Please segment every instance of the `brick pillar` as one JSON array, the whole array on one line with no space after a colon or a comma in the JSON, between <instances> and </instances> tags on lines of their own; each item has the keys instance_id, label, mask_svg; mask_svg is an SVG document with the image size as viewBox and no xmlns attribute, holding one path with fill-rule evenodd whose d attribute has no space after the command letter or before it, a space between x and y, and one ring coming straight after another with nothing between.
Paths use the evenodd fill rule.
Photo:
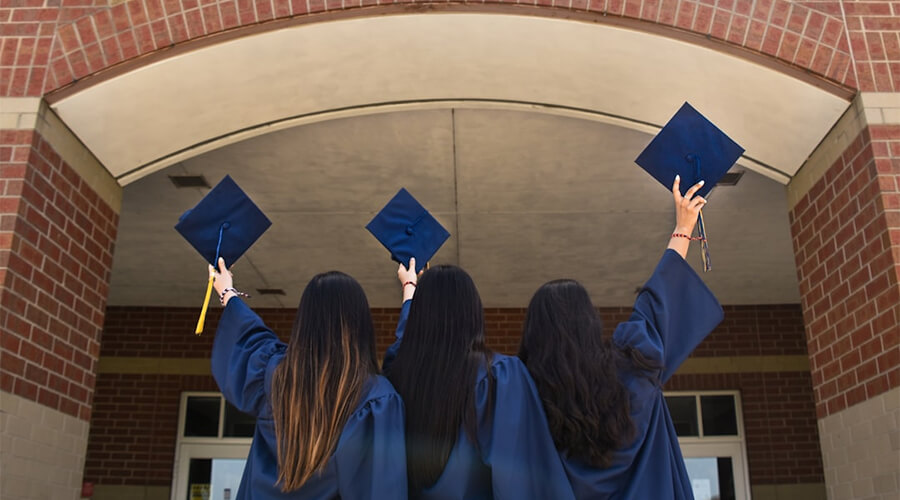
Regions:
<instances>
[{"instance_id":1,"label":"brick pillar","mask_svg":"<svg viewBox=\"0 0 900 500\"><path fill-rule=\"evenodd\" d=\"M23 498L79 498L99 347L99 336L103 321L122 189L58 119L36 99L0 98L0 259L0 432L0 497L8 500Z\"/></svg>"},{"instance_id":2,"label":"brick pillar","mask_svg":"<svg viewBox=\"0 0 900 500\"><path fill-rule=\"evenodd\" d=\"M806 330L827 489L831 499L855 498L896 499L900 490L900 443L897 438L900 418L900 94L863 94L856 101L789 186L790 216Z\"/></svg>"}]
</instances>

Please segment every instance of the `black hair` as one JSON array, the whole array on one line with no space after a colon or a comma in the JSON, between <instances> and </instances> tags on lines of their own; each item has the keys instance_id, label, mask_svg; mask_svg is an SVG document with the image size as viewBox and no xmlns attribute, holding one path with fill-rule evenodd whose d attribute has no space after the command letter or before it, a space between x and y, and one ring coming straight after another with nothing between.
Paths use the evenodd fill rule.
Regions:
<instances>
[{"instance_id":1,"label":"black hair","mask_svg":"<svg viewBox=\"0 0 900 500\"><path fill-rule=\"evenodd\" d=\"M337 445L345 424L357 407L366 383L372 375L379 373L375 349L374 329L369 306L363 289L355 279L341 272L334 271L314 276L302 294L289 343L284 358L274 371L272 379L272 405L277 443L278 479L284 492L296 490L326 466Z\"/></svg>"},{"instance_id":2,"label":"black hair","mask_svg":"<svg viewBox=\"0 0 900 500\"><path fill-rule=\"evenodd\" d=\"M650 364L635 351L619 349L602 336L602 322L585 289L577 281L565 279L548 282L539 288L531 299L526 315L519 355L535 382L544 407L551 433L558 449L590 465L601 468L609 466L613 451L626 445L633 438L635 429L630 417L629 394L619 377L620 370L630 368L651 369Z\"/></svg>"},{"instance_id":3,"label":"black hair","mask_svg":"<svg viewBox=\"0 0 900 500\"><path fill-rule=\"evenodd\" d=\"M477 419L474 393L477 378L482 366L490 375L491 352L485 346L483 307L480 297L472 279L464 270L455 266L441 265L429 269L420 278L411 307L403 340L396 357L387 370L388 377L404 401L406 412L406 437L408 477L411 497L435 483L441 474L463 426L469 439L477 446ZM488 400L493 401L493 382L491 378L491 396Z\"/></svg>"}]
</instances>

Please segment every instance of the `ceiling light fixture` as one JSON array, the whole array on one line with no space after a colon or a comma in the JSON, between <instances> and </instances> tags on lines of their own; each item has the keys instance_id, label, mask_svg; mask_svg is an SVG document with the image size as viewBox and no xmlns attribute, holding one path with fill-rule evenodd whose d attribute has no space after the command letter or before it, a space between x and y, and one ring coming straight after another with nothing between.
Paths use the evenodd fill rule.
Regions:
<instances>
[{"instance_id":1,"label":"ceiling light fixture","mask_svg":"<svg viewBox=\"0 0 900 500\"><path fill-rule=\"evenodd\" d=\"M725 173L716 184L718 186L735 186L739 181L743 175L745 171L741 170L740 171L732 172Z\"/></svg>"},{"instance_id":2,"label":"ceiling light fixture","mask_svg":"<svg viewBox=\"0 0 900 500\"><path fill-rule=\"evenodd\" d=\"M174 176L170 175L169 178L176 188L211 188L204 176L200 175L186 175Z\"/></svg>"}]
</instances>

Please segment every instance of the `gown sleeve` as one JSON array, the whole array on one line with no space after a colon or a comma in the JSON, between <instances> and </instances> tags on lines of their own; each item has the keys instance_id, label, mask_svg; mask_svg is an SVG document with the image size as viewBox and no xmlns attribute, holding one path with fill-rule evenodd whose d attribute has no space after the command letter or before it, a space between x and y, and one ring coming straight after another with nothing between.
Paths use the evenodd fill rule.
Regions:
<instances>
[{"instance_id":1,"label":"gown sleeve","mask_svg":"<svg viewBox=\"0 0 900 500\"><path fill-rule=\"evenodd\" d=\"M351 416L347 426L348 431L343 435L335 456L338 480L338 490L340 498L351 500L360 499L407 499L407 476L404 422L404 407L399 395L393 393L368 401L366 405Z\"/></svg>"},{"instance_id":2,"label":"gown sleeve","mask_svg":"<svg viewBox=\"0 0 900 500\"><path fill-rule=\"evenodd\" d=\"M667 249L654 272L637 297L632 314L629 320L618 325L613 335L614 342L621 347L629 346L639 351L643 356L660 365L659 380L664 384L697 346L723 320L723 311L716 298L686 261L675 251Z\"/></svg>"},{"instance_id":3,"label":"gown sleeve","mask_svg":"<svg viewBox=\"0 0 900 500\"><path fill-rule=\"evenodd\" d=\"M518 358L505 356L492 365L492 373L496 382L493 418L480 420L482 424L487 423L490 427L486 430L480 424L479 439L485 464L491 467L494 499L498 500L543 499L574 500L574 495L551 435L536 387L523 363ZM475 393L480 414L485 406L487 389L481 386ZM480 383L487 384L487 376Z\"/></svg>"},{"instance_id":4,"label":"gown sleeve","mask_svg":"<svg viewBox=\"0 0 900 500\"><path fill-rule=\"evenodd\" d=\"M234 297L228 302L219 321L214 341L211 362L212 373L226 400L243 412L258 418L267 408L266 388L270 385L272 372L283 355L285 345L241 299Z\"/></svg>"},{"instance_id":5,"label":"gown sleeve","mask_svg":"<svg viewBox=\"0 0 900 500\"><path fill-rule=\"evenodd\" d=\"M409 299L403 302L400 312L400 315L395 333L395 341L387 350L384 357L382 368L383 371L387 371L390 365L396 357L400 347L405 329L411 305L412 299Z\"/></svg>"}]
</instances>

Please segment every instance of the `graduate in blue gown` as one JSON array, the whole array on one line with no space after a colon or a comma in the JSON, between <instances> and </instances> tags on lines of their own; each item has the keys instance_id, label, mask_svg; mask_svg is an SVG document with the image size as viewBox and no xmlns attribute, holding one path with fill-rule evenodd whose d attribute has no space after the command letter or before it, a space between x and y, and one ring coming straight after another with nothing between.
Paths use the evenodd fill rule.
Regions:
<instances>
[{"instance_id":1,"label":"graduate in blue gown","mask_svg":"<svg viewBox=\"0 0 900 500\"><path fill-rule=\"evenodd\" d=\"M676 229L655 271L637 297L631 317L616 328L611 342L601 338L600 321L585 289L574 280L558 280L543 285L535 294L528 308L519 355L533 376L543 401L552 433L576 497L580 499L693 499L693 494L673 425L663 395L662 386L696 347L722 321L723 313L717 300L685 260L692 232L705 199L694 195L702 184L694 185L682 198L677 177L672 190L676 206Z\"/></svg>"},{"instance_id":2,"label":"graduate in blue gown","mask_svg":"<svg viewBox=\"0 0 900 500\"><path fill-rule=\"evenodd\" d=\"M238 296L222 259L214 283L225 307L218 325L212 355L212 373L227 401L257 419L254 436L236 499L406 499L407 485L403 403L389 381L378 373L373 327L369 307L363 290L352 277L335 271L312 278L302 295L289 344L284 344Z\"/></svg>"},{"instance_id":3,"label":"graduate in blue gown","mask_svg":"<svg viewBox=\"0 0 900 500\"><path fill-rule=\"evenodd\" d=\"M517 500L540 499L568 500L574 496L550 434L537 391L525 367L518 358L491 352L485 345L483 311L477 289L468 274L456 266L438 266L427 269L417 281L415 260L411 259L408 269L401 264L398 273L404 296L396 340L385 356L385 372L403 398L406 406L406 432L410 499L513 499Z\"/></svg>"}]
</instances>

